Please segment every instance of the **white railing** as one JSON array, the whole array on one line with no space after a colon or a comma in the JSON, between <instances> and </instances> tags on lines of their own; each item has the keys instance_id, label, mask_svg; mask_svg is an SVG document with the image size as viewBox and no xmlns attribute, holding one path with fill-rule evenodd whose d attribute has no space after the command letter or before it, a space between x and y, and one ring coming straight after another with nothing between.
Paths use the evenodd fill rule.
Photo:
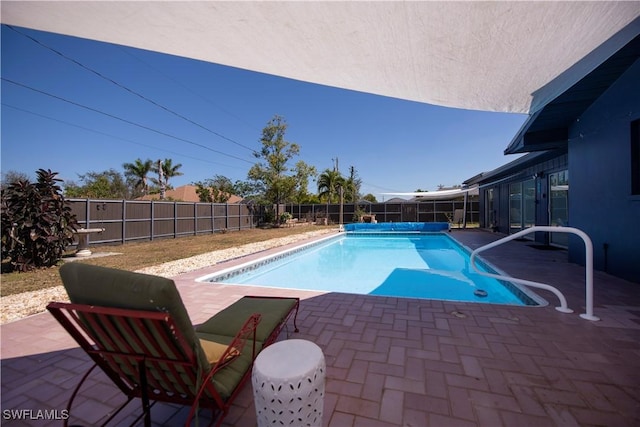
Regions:
<instances>
[{"instance_id":1,"label":"white railing","mask_svg":"<svg viewBox=\"0 0 640 427\"><path fill-rule=\"evenodd\" d=\"M593 246L591 240L588 235L581 230L570 227L548 226L533 226L488 244L476 249L472 252L470 257L471 265L476 272L481 275L501 280L505 280L523 285L547 290L555 294L560 299L560 306L555 309L564 313L571 313L574 311L568 308L566 299L562 293L556 288L550 285L542 283L500 275L480 271L475 264L475 259L478 253L489 249L531 233L538 232L554 232L575 234L582 238L585 244L585 268L586 272L585 276L586 298L586 313L580 315L580 317L587 320L596 321L601 320L593 314Z\"/></svg>"}]
</instances>

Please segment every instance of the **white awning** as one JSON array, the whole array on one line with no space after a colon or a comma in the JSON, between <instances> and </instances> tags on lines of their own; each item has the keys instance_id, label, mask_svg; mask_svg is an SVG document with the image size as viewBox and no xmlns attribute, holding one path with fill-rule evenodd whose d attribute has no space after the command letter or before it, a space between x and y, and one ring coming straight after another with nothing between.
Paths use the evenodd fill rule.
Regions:
<instances>
[{"instance_id":1,"label":"white awning","mask_svg":"<svg viewBox=\"0 0 640 427\"><path fill-rule=\"evenodd\" d=\"M381 193L384 195L396 196L401 197L418 197L424 200L442 200L446 199L449 200L466 195L478 195L479 191L478 186L464 189L459 189L445 190L429 192L405 192Z\"/></svg>"},{"instance_id":2,"label":"white awning","mask_svg":"<svg viewBox=\"0 0 640 427\"><path fill-rule=\"evenodd\" d=\"M640 2L595 1L591 2L431 1L287 1L1 1L2 23L136 47L331 86L444 106L478 110L526 113L535 111L567 89L640 32Z\"/></svg>"}]
</instances>

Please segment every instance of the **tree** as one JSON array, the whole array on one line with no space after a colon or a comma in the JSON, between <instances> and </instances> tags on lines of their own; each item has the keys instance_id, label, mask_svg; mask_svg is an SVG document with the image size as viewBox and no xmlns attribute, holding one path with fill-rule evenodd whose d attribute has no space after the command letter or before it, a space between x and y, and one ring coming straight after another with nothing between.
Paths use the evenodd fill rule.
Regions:
<instances>
[{"instance_id":1,"label":"tree","mask_svg":"<svg viewBox=\"0 0 640 427\"><path fill-rule=\"evenodd\" d=\"M357 171L354 166L349 166L349 177L345 179L344 188L344 196L345 202L350 203L357 203L360 197L360 189L362 181L358 176Z\"/></svg>"},{"instance_id":2,"label":"tree","mask_svg":"<svg viewBox=\"0 0 640 427\"><path fill-rule=\"evenodd\" d=\"M153 167L153 162L149 159L143 161L139 158L133 163L124 163L123 166L127 180L132 182L133 192L134 199L136 197L138 192L142 195L146 195L149 189L148 184L148 175L151 171Z\"/></svg>"},{"instance_id":3,"label":"tree","mask_svg":"<svg viewBox=\"0 0 640 427\"><path fill-rule=\"evenodd\" d=\"M234 184L234 194L238 195L244 199L248 198L253 200L257 202L264 199L265 188L263 184L255 181L245 181L237 180Z\"/></svg>"},{"instance_id":4,"label":"tree","mask_svg":"<svg viewBox=\"0 0 640 427\"><path fill-rule=\"evenodd\" d=\"M20 181L29 181L29 177L26 173L10 170L2 173L2 181L0 185L0 189L4 190L9 187L10 184Z\"/></svg>"},{"instance_id":5,"label":"tree","mask_svg":"<svg viewBox=\"0 0 640 427\"><path fill-rule=\"evenodd\" d=\"M276 217L278 217L279 204L290 200L296 188L296 177L287 175L290 170L288 163L291 159L299 154L299 145L284 140L287 127L286 121L276 114L267 124L263 130L261 139L262 149L255 153L256 158L263 160L251 167L248 173L248 178L265 189L264 197L266 202L276 205Z\"/></svg>"},{"instance_id":6,"label":"tree","mask_svg":"<svg viewBox=\"0 0 640 427\"><path fill-rule=\"evenodd\" d=\"M183 173L178 171L183 165L180 163L173 165L172 159L168 158L162 163L162 167L165 183L169 189L169 180L170 178L183 175Z\"/></svg>"},{"instance_id":7,"label":"tree","mask_svg":"<svg viewBox=\"0 0 640 427\"><path fill-rule=\"evenodd\" d=\"M65 196L69 198L115 199L128 199L132 194L122 174L113 169L101 172L90 172L78 176L83 185L79 185L73 182L65 182Z\"/></svg>"},{"instance_id":8,"label":"tree","mask_svg":"<svg viewBox=\"0 0 640 427\"><path fill-rule=\"evenodd\" d=\"M327 222L329 218L329 204L334 201L334 196L338 196L340 190L344 188L345 180L337 169L327 169L319 175L317 183L318 185L318 191L320 199L325 198L326 202L327 216Z\"/></svg>"},{"instance_id":9,"label":"tree","mask_svg":"<svg viewBox=\"0 0 640 427\"><path fill-rule=\"evenodd\" d=\"M315 178L317 174L316 168L305 163L305 162L301 160L296 163L294 170L296 183L296 186L292 201L296 203L307 203L312 197L308 190L309 178Z\"/></svg>"},{"instance_id":10,"label":"tree","mask_svg":"<svg viewBox=\"0 0 640 427\"><path fill-rule=\"evenodd\" d=\"M372 203L378 203L377 199L373 194L369 193L362 197L362 200L364 200L368 201Z\"/></svg>"},{"instance_id":11,"label":"tree","mask_svg":"<svg viewBox=\"0 0 640 427\"><path fill-rule=\"evenodd\" d=\"M230 179L221 175L215 175L213 179L207 179L207 180L194 183L196 186L196 192L199 196L200 202L226 203L234 193L235 188Z\"/></svg>"},{"instance_id":12,"label":"tree","mask_svg":"<svg viewBox=\"0 0 640 427\"><path fill-rule=\"evenodd\" d=\"M2 259L10 259L10 265L16 270L25 271L35 268L54 266L64 253L66 247L73 242L73 234L78 225L76 218L62 195L62 191L58 183L63 180L56 178L57 173L50 170L39 169L36 173L37 177L36 184L22 179L11 183L2 192Z\"/></svg>"},{"instance_id":13,"label":"tree","mask_svg":"<svg viewBox=\"0 0 640 427\"><path fill-rule=\"evenodd\" d=\"M337 202L337 198L339 195L339 189L345 185L345 181L340 172L334 169L327 169L319 175L317 183L318 185L318 189L320 200L325 199L327 204Z\"/></svg>"},{"instance_id":14,"label":"tree","mask_svg":"<svg viewBox=\"0 0 640 427\"><path fill-rule=\"evenodd\" d=\"M158 174L158 179L152 178L152 182L157 185L160 189L160 199L163 200L165 199L165 192L167 188L171 188L168 183L170 178L183 175L183 173L177 170L182 167L182 164L173 165L172 159L167 158L163 161L159 159L156 164L152 166L152 171Z\"/></svg>"}]
</instances>

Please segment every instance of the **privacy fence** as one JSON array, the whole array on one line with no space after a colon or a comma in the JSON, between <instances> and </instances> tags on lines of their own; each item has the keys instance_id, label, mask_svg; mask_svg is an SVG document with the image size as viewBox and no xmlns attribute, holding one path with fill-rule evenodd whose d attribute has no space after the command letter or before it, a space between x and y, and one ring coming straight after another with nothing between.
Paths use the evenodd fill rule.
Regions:
<instances>
[{"instance_id":1,"label":"privacy fence","mask_svg":"<svg viewBox=\"0 0 640 427\"><path fill-rule=\"evenodd\" d=\"M254 228L263 215L260 210L246 204L228 204L161 201L101 200L80 199L69 199L70 205L82 228L104 228L104 232L90 235L90 243L123 243L131 241L150 240L161 238L172 238Z\"/></svg>"},{"instance_id":2,"label":"privacy fence","mask_svg":"<svg viewBox=\"0 0 640 427\"><path fill-rule=\"evenodd\" d=\"M173 238L255 228L264 220L264 210L260 207L244 204L227 204L162 201L100 200L84 199L68 199L73 213L77 216L80 226L86 228L103 228L104 232L90 235L90 244L122 243L163 238ZM342 209L343 223L354 222L357 214L375 215L376 222L445 222L453 220L455 211L464 209L464 201L426 201L422 202L357 204L343 204ZM329 223L340 223L340 204L317 204L313 205L287 204L280 206L279 212L290 212L295 219L311 221L327 217L327 207ZM467 223L478 222L478 201L472 200L467 202L466 211Z\"/></svg>"},{"instance_id":3,"label":"privacy fence","mask_svg":"<svg viewBox=\"0 0 640 427\"><path fill-rule=\"evenodd\" d=\"M375 215L376 222L452 222L456 210L463 211L465 207L462 200L449 201L437 200L397 203L390 203L344 204L342 208L342 223L356 222L356 215L364 214L370 216ZM280 208L292 214L293 218L312 220L328 216L330 223L340 223L340 204L311 204L307 205L287 204ZM466 202L466 223L477 223L479 219L479 201L471 199Z\"/></svg>"}]
</instances>

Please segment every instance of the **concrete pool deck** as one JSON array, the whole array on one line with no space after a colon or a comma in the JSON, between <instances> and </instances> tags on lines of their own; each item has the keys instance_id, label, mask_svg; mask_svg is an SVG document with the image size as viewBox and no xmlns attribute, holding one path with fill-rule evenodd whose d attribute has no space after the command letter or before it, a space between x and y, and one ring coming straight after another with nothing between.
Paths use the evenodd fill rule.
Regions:
<instances>
[{"instance_id":1,"label":"concrete pool deck","mask_svg":"<svg viewBox=\"0 0 640 427\"><path fill-rule=\"evenodd\" d=\"M174 278L194 323L201 322L245 294L299 295L302 299L298 321L301 332L290 336L316 342L324 351L327 368L324 426L489 426L590 425L640 426L640 284L632 283L595 271L595 315L603 319L597 323L581 319L578 315L584 312L584 267L566 262L566 251L534 249L531 242L513 241L484 253L482 257L512 276L555 284L562 290L575 314L563 314L552 308L558 303L550 292L535 291L551 303L546 307L522 307L298 291L227 285L206 285L193 281L206 273L200 270ZM47 312L1 326L2 410L63 410L73 388L91 362ZM75 404L72 422L95 426L104 414L124 400L118 390L101 374L94 374ZM250 384L244 387L223 426L256 426ZM178 425L186 419L187 410L177 405L159 404L152 409L154 425ZM503 236L478 230L453 230L452 236L472 249ZM16 421L3 418L2 425L60 425L60 421L48 420ZM118 416L118 421L133 420L139 412L139 403L133 402Z\"/></svg>"}]
</instances>

